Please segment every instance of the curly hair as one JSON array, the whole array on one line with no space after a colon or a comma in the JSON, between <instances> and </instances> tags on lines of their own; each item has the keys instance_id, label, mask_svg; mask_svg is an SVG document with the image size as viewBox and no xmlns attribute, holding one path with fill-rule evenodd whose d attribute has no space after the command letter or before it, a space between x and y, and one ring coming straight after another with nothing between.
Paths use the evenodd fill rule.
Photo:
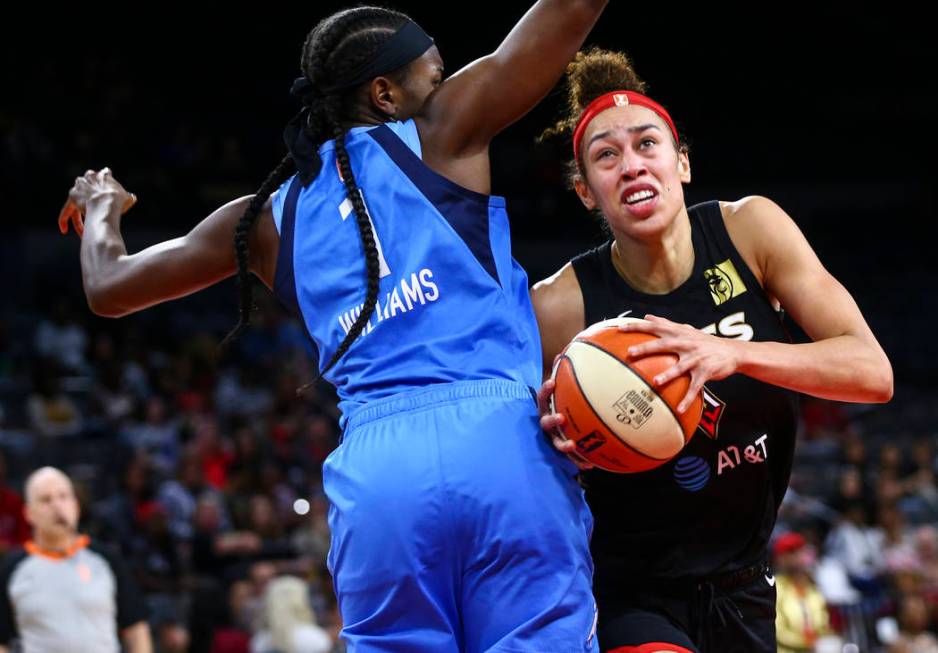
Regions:
<instances>
[{"instance_id":1,"label":"curly hair","mask_svg":"<svg viewBox=\"0 0 938 653\"><path fill-rule=\"evenodd\" d=\"M566 69L566 93L564 115L553 125L544 130L537 140L540 142L557 137L565 137L572 140L572 134L583 111L593 100L609 92L621 90L631 91L646 94L647 84L637 74L629 57L624 53L595 47L578 53ZM573 160L568 163L568 182L571 186L582 170L582 161ZM680 134L680 142L675 144L679 151L686 153L688 149L683 134Z\"/></svg>"}]
</instances>

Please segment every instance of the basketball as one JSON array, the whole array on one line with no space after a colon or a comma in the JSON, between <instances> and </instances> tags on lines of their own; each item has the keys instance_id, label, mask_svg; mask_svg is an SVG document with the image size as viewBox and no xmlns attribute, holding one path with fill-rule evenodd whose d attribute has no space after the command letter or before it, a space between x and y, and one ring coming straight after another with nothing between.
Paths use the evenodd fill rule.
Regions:
<instances>
[{"instance_id":1,"label":"basketball","mask_svg":"<svg viewBox=\"0 0 938 653\"><path fill-rule=\"evenodd\" d=\"M635 473L658 467L677 455L693 435L702 415L703 399L698 395L682 416L675 409L685 395L690 384L690 375L684 374L659 387L654 386L652 379L678 362L676 354L654 354L635 359L628 357L628 347L658 338L652 334L620 331L618 327L635 318L616 318L594 324L575 336L556 360L552 376L556 384L552 400L553 412L564 415L565 423L561 430L563 437L575 441L577 453L599 468L618 473Z\"/></svg>"}]
</instances>

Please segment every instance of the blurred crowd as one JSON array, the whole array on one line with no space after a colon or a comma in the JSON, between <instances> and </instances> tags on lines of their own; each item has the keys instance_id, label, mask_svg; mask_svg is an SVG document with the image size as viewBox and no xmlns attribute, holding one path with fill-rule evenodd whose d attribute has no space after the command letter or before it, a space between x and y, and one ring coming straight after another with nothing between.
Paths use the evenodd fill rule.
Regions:
<instances>
[{"instance_id":1,"label":"blurred crowd","mask_svg":"<svg viewBox=\"0 0 938 653\"><path fill-rule=\"evenodd\" d=\"M256 314L255 327L224 357L217 347L217 336L197 332L165 349L143 329L124 331L97 330L85 324L88 314L61 297L27 330L16 331L23 319L0 319L0 554L23 543L31 532L22 515L22 481L30 471L46 463L63 469L74 479L82 508L82 531L120 551L133 569L148 603L159 652L204 651L219 653L332 652L340 626L326 562L329 538L321 479L322 462L339 441L335 399L326 386L305 386L313 377L312 361L298 326L270 304Z\"/></svg>"},{"instance_id":2,"label":"blurred crowd","mask_svg":"<svg viewBox=\"0 0 938 653\"><path fill-rule=\"evenodd\" d=\"M131 564L148 602L159 652L337 652L340 624L326 563L329 537L320 466L339 439L335 397L326 385L306 385L314 376L314 363L301 331L268 297L260 297L253 326L228 353L217 349L222 334L208 329L181 336L172 324L193 325L188 311L170 310L164 332L152 323L98 320L64 296L52 301L42 315L0 317L0 552L19 545L30 535L22 516L21 483L28 472L45 463L61 467L75 480L82 506L82 530L119 550ZM772 544L778 592L779 651L881 651L891 653L938 653L938 640L933 633L938 613L938 493L934 436L922 432L913 437L898 424L886 437L873 409L805 399L794 473ZM302 643L288 649L289 636Z\"/></svg>"}]
</instances>

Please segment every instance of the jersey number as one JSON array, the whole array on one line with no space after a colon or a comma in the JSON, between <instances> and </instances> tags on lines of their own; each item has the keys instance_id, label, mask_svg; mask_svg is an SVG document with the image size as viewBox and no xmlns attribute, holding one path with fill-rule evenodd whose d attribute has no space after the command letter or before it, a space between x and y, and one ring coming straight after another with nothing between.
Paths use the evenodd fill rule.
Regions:
<instances>
[{"instance_id":1,"label":"jersey number","mask_svg":"<svg viewBox=\"0 0 938 653\"><path fill-rule=\"evenodd\" d=\"M363 195L361 189L359 189L359 195L365 208L371 229L376 245L379 261L379 278L384 278L390 274L390 270L385 259L379 238L376 232L375 227ZM352 203L347 197L339 206L340 216L344 222L355 210Z\"/></svg>"}]
</instances>

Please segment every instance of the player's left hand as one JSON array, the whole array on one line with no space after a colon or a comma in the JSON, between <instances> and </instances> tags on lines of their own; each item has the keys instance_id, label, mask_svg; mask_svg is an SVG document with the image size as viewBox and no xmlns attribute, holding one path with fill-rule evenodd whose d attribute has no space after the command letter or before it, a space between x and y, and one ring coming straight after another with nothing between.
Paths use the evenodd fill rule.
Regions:
<instances>
[{"instance_id":1,"label":"player's left hand","mask_svg":"<svg viewBox=\"0 0 938 653\"><path fill-rule=\"evenodd\" d=\"M644 319L630 322L619 327L621 331L649 333L658 336L658 339L629 347L628 353L631 358L640 358L651 354L666 353L676 354L679 359L675 365L654 377L653 381L656 386L661 386L686 373L690 373L691 383L685 396L678 405L677 411L682 414L701 391L706 381L723 379L737 371L739 365L738 348L736 341L707 334L687 324L681 324L653 315L646 315Z\"/></svg>"}]
</instances>

